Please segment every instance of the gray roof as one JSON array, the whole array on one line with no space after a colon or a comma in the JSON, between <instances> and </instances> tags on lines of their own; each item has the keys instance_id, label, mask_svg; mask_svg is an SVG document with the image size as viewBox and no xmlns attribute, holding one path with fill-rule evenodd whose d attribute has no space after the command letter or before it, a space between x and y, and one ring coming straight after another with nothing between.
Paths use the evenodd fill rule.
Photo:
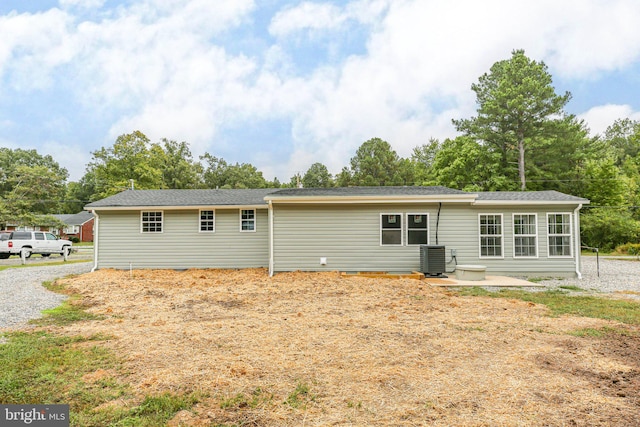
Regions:
<instances>
[{"instance_id":1,"label":"gray roof","mask_svg":"<svg viewBox=\"0 0 640 427\"><path fill-rule=\"evenodd\" d=\"M588 203L588 200L555 191L511 192L466 192L439 186L422 187L418 186L391 186L387 187L352 187L330 188L256 189L244 189L152 190L127 190L107 198L85 205L87 209L112 207L169 207L192 206L255 206L266 205L265 197L271 196L275 198L320 197L339 197L378 196L382 197L395 196L443 196L456 195L463 196L468 195L471 199L477 194L477 201L518 202L549 202Z\"/></svg>"},{"instance_id":2,"label":"gray roof","mask_svg":"<svg viewBox=\"0 0 640 427\"><path fill-rule=\"evenodd\" d=\"M182 189L178 190L169 189L167 190L127 190L112 196L88 204L84 208L117 207L128 207L132 206L141 207L200 206L215 206L266 205L265 196L277 190L271 189Z\"/></svg>"},{"instance_id":3,"label":"gray roof","mask_svg":"<svg viewBox=\"0 0 640 427\"><path fill-rule=\"evenodd\" d=\"M465 195L470 194L463 191L456 190L441 186L381 186L379 187L342 187L320 188L303 188L281 189L271 194L272 196L283 197L334 197L381 196L418 196L441 195Z\"/></svg>"},{"instance_id":4,"label":"gray roof","mask_svg":"<svg viewBox=\"0 0 640 427\"><path fill-rule=\"evenodd\" d=\"M485 192L477 192L478 197L477 201L509 201L516 202L520 201L559 202L582 203L586 203L590 202L586 199L570 195L553 190L548 191L507 191Z\"/></svg>"},{"instance_id":5,"label":"gray roof","mask_svg":"<svg viewBox=\"0 0 640 427\"><path fill-rule=\"evenodd\" d=\"M68 225L81 225L92 219L94 217L93 213L86 211L82 211L75 214L60 214L52 215L61 221Z\"/></svg>"}]
</instances>

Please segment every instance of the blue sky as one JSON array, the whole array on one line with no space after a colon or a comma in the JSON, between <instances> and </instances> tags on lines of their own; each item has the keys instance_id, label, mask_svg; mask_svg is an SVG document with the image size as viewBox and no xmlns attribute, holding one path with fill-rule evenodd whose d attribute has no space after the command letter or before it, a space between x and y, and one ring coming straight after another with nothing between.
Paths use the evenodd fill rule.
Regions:
<instances>
[{"instance_id":1,"label":"blue sky","mask_svg":"<svg viewBox=\"0 0 640 427\"><path fill-rule=\"evenodd\" d=\"M247 0L1 0L0 9L0 147L36 149L52 156L77 180L82 176L93 151L112 145L118 135L140 130L154 142L164 138L188 142L195 157L207 152L231 162L253 163L270 179L277 176L282 182L318 161L337 174L364 141L377 136L388 141L401 156L409 156L413 148L433 138L443 139L457 135L450 119L473 117L476 107L471 85L497 61L509 58L513 49L525 49L527 56L547 63L558 93L569 91L574 95L566 110L585 120L593 135L601 133L618 118L640 119L640 4L637 0L517 0L451 0L257 1Z\"/></svg>"}]
</instances>

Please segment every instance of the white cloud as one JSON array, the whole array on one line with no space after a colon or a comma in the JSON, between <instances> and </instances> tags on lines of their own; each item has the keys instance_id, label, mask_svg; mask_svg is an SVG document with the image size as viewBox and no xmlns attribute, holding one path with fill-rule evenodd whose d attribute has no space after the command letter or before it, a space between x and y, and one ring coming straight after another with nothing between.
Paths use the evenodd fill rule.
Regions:
<instances>
[{"instance_id":1,"label":"white cloud","mask_svg":"<svg viewBox=\"0 0 640 427\"><path fill-rule=\"evenodd\" d=\"M163 137L189 142L194 152L213 151L233 138L220 132L253 120L291 121L293 145L289 159L273 159L269 146L280 141L267 141L257 167L284 180L320 160L335 174L349 161L360 143L377 136L390 142L400 155L408 157L413 147L427 142L430 137L443 138L456 134L450 120L475 114L475 96L469 87L498 60L509 58L511 50L523 47L531 58L545 61L553 74L569 79L597 79L601 73L624 69L640 60L640 3L634 0L588 1L581 0L513 2L505 0L435 2L419 0L360 0L348 2L297 2L274 15L267 30L277 41L259 40L266 50L253 56L226 47L223 43L231 31L243 38L244 25L255 25L259 2L251 0L140 0L112 10L100 20L80 21L73 8L105 7L105 0L60 0L61 8L35 14L13 14L0 17L0 72L18 93L43 89L63 81L71 86L77 99L96 116L113 116L108 140L139 128L153 140ZM298 71L290 41L308 34L323 34L322 43L336 43L351 30L367 28L368 37L360 52L333 64L319 64L316 69L304 74ZM582 115L596 133L624 114L637 115L627 106L601 106ZM246 31L254 38L260 31Z\"/></svg>"},{"instance_id":2,"label":"white cloud","mask_svg":"<svg viewBox=\"0 0 640 427\"><path fill-rule=\"evenodd\" d=\"M632 107L628 105L624 105L606 104L608 105L597 106L590 109L584 113L578 115L578 118L584 120L589 128L592 136L604 134L607 128L613 124L617 120L627 118L640 121L640 111L634 111Z\"/></svg>"}]
</instances>

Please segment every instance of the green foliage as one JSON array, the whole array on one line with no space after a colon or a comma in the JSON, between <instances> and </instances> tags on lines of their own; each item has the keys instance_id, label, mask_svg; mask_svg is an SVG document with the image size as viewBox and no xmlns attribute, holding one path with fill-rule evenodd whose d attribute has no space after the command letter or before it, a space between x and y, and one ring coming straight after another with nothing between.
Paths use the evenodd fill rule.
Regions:
<instances>
[{"instance_id":1,"label":"green foliage","mask_svg":"<svg viewBox=\"0 0 640 427\"><path fill-rule=\"evenodd\" d=\"M32 150L0 148L0 224L4 225L8 222L20 225L45 225L37 223L44 215L54 213L60 209L62 200L66 191L65 184L68 174L66 169L60 167L50 155L43 156ZM52 218L43 218L48 221L57 224Z\"/></svg>"},{"instance_id":2,"label":"green foliage","mask_svg":"<svg viewBox=\"0 0 640 427\"><path fill-rule=\"evenodd\" d=\"M626 118L616 120L613 124L606 129L604 137L615 157L617 166L621 165L628 159L634 159L637 163L640 152L640 122Z\"/></svg>"},{"instance_id":3,"label":"green foliage","mask_svg":"<svg viewBox=\"0 0 640 427\"><path fill-rule=\"evenodd\" d=\"M640 255L640 243L624 243L626 244L619 245L616 247L614 252L618 254L621 254L637 256Z\"/></svg>"},{"instance_id":4,"label":"green foliage","mask_svg":"<svg viewBox=\"0 0 640 427\"><path fill-rule=\"evenodd\" d=\"M267 188L268 184L260 171L254 166L250 164L241 164L229 165L224 159L215 157L208 153L206 153L199 158L206 162L207 166L204 170L204 181L206 188L240 189L245 188Z\"/></svg>"},{"instance_id":5,"label":"green foliage","mask_svg":"<svg viewBox=\"0 0 640 427\"><path fill-rule=\"evenodd\" d=\"M405 185L412 185L413 181L408 183L405 181L408 177L407 170L408 165L402 162L398 155L391 147L389 143L379 138L372 138L361 145L356 152L355 156L351 158L350 162L351 168L348 180L346 174L338 177L339 182L348 181L347 185L364 186L382 186Z\"/></svg>"},{"instance_id":6,"label":"green foliage","mask_svg":"<svg viewBox=\"0 0 640 427\"><path fill-rule=\"evenodd\" d=\"M612 207L613 208L595 208L587 210L581 217L581 225L582 243L587 246L599 248L604 251L609 251L619 245L629 242L637 242L640 238L640 223L633 218L629 209Z\"/></svg>"},{"instance_id":7,"label":"green foliage","mask_svg":"<svg viewBox=\"0 0 640 427\"><path fill-rule=\"evenodd\" d=\"M333 182L332 177L328 170L326 166L321 163L317 162L312 164L301 179L304 188L325 188L333 186Z\"/></svg>"},{"instance_id":8,"label":"green foliage","mask_svg":"<svg viewBox=\"0 0 640 427\"><path fill-rule=\"evenodd\" d=\"M462 136L454 139L448 139L444 141L434 158L432 166L432 174L436 183L447 187L461 189L467 191L486 191L514 189L512 181L504 175L504 171L500 167L499 154L494 152L487 146L479 143L473 138Z\"/></svg>"},{"instance_id":9,"label":"green foliage","mask_svg":"<svg viewBox=\"0 0 640 427\"><path fill-rule=\"evenodd\" d=\"M86 170L94 175L96 198L104 198L130 188L132 179L136 189L153 189L162 188L162 173L160 169L160 160L152 149L149 139L140 130L132 133L119 136L113 146L109 148L102 148L92 153L93 157Z\"/></svg>"}]
</instances>

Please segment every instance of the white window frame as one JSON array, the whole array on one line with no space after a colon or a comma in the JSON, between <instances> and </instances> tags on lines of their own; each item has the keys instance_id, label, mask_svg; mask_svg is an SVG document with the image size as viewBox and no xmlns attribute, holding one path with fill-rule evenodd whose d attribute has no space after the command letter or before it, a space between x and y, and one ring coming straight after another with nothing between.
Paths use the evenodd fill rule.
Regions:
<instances>
[{"instance_id":1,"label":"white window frame","mask_svg":"<svg viewBox=\"0 0 640 427\"><path fill-rule=\"evenodd\" d=\"M537 259L539 256L539 249L538 226L538 217L536 213L513 213L512 216L513 247L513 257L520 259L526 258L533 259ZM516 240L518 237L529 238L535 238L535 244L534 246L535 250L535 255L517 255L517 247ZM516 233L516 216L525 216L534 218L534 223L528 225L533 225L535 233L522 233L520 234Z\"/></svg>"},{"instance_id":2,"label":"white window frame","mask_svg":"<svg viewBox=\"0 0 640 427\"><path fill-rule=\"evenodd\" d=\"M240 232L256 232L257 226L257 210L255 209L240 209L239 211L240 223ZM248 212L249 211L253 212L253 218L244 218L243 212ZM252 224L253 228L251 229L243 229L243 223L246 222L249 224Z\"/></svg>"},{"instance_id":3,"label":"white window frame","mask_svg":"<svg viewBox=\"0 0 640 427\"><path fill-rule=\"evenodd\" d=\"M140 211L140 233L147 234L164 233L164 211L160 210L149 210L147 211ZM160 231L156 231L144 230L144 225L145 223L144 218L144 214L150 214L148 213L160 214L160 222L159 220L160 227ZM152 223L156 223L159 221L151 221L147 220L148 224Z\"/></svg>"},{"instance_id":4,"label":"white window frame","mask_svg":"<svg viewBox=\"0 0 640 427\"><path fill-rule=\"evenodd\" d=\"M479 248L478 246L479 252L478 251L479 258L488 259L504 259L505 248L504 247L504 217L502 213L482 213L478 215L478 230L479 242L478 240ZM486 237L499 237L500 241L500 255L483 255L482 252L483 245L482 244L482 240ZM490 217L488 216L496 217L500 217L500 234L482 234L482 217Z\"/></svg>"},{"instance_id":5,"label":"white window frame","mask_svg":"<svg viewBox=\"0 0 640 427\"><path fill-rule=\"evenodd\" d=\"M429 244L430 238L430 229L429 224L430 218L428 213L422 212L412 212L406 214L405 226L406 230L406 246L418 246L424 244ZM410 243L409 235L411 231L426 231L427 235L427 238L426 242L418 243ZM417 215L425 217L426 225L426 229L422 228L410 228L410 217L413 216L419 216Z\"/></svg>"},{"instance_id":6,"label":"white window frame","mask_svg":"<svg viewBox=\"0 0 640 427\"><path fill-rule=\"evenodd\" d=\"M199 211L198 222L198 231L201 233L215 233L216 223L216 213L215 209L200 209ZM209 223L207 222L212 222L212 229L210 230L203 230L202 227L204 222ZM212 219L207 219L203 220L202 215L203 212L211 212L213 216L212 215Z\"/></svg>"},{"instance_id":7,"label":"white window frame","mask_svg":"<svg viewBox=\"0 0 640 427\"><path fill-rule=\"evenodd\" d=\"M547 213L547 220L546 224L547 230L547 242L548 258L573 258L573 233L572 214L568 212L554 212L552 213ZM568 237L568 241L569 255L551 255L551 248L556 245L551 245L551 237ZM556 216L558 215L566 216L568 219L568 224L566 224L568 229L568 233L551 233L551 225L549 221L552 216ZM563 227L566 225L563 221Z\"/></svg>"},{"instance_id":8,"label":"white window frame","mask_svg":"<svg viewBox=\"0 0 640 427\"><path fill-rule=\"evenodd\" d=\"M379 224L380 232L379 239L380 246L392 246L396 247L404 245L404 226L403 219L404 215L401 213L380 213L380 219ZM400 244L383 244L383 230L396 231L400 231ZM393 215L398 217L400 221L400 228L383 228L383 216L389 216Z\"/></svg>"}]
</instances>

